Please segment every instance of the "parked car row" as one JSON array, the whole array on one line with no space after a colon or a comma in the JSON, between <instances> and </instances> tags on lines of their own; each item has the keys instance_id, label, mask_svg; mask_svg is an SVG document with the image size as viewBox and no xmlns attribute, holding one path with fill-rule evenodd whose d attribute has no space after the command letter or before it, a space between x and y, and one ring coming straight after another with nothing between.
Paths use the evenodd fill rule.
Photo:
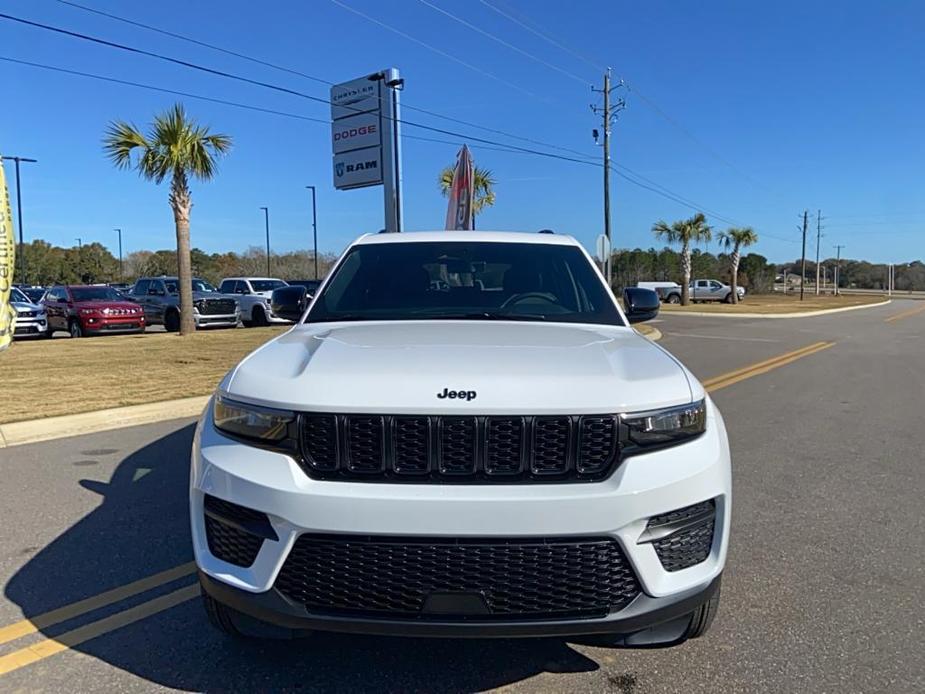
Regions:
<instances>
[{"instance_id":1,"label":"parked car row","mask_svg":"<svg viewBox=\"0 0 925 694\"><path fill-rule=\"evenodd\" d=\"M102 334L141 333L150 325L162 325L170 333L180 329L179 279L175 276L140 277L133 285L55 285L47 288L35 287L13 288L11 303L17 313L15 337L51 337L58 331L66 332L72 337ZM286 289L298 293L297 305L304 305L321 282L317 280L296 280L291 284L276 278L250 277L235 277L223 279L218 289L199 277L192 279L193 317L196 328L232 328L241 323L246 327L285 323L292 321L291 309L285 318L275 313L271 304L274 290Z\"/></svg>"}]
</instances>

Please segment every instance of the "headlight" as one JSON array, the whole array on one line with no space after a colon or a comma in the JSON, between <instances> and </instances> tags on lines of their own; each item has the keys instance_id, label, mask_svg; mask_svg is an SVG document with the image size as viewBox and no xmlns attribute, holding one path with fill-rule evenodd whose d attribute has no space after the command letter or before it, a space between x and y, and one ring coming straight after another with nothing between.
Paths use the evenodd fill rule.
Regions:
<instances>
[{"instance_id":1,"label":"headlight","mask_svg":"<svg viewBox=\"0 0 925 694\"><path fill-rule=\"evenodd\" d=\"M213 410L213 419L217 429L236 435L266 441L280 441L286 437L288 432L288 426L295 418L294 413L281 410L260 407L227 400L221 396L215 396Z\"/></svg>"},{"instance_id":2,"label":"headlight","mask_svg":"<svg viewBox=\"0 0 925 694\"><path fill-rule=\"evenodd\" d=\"M83 315L94 315L98 313L98 310L96 309L82 308L84 309L80 309L80 314Z\"/></svg>"},{"instance_id":3,"label":"headlight","mask_svg":"<svg viewBox=\"0 0 925 694\"><path fill-rule=\"evenodd\" d=\"M706 419L705 399L695 403L653 411L623 415L623 422L628 430L628 439L631 444L646 448L669 446L698 436L704 432Z\"/></svg>"}]
</instances>

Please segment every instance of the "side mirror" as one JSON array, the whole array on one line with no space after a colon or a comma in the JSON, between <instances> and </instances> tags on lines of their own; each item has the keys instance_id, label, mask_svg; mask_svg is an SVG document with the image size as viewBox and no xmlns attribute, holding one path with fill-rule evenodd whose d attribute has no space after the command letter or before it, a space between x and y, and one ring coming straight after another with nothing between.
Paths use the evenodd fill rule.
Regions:
<instances>
[{"instance_id":1,"label":"side mirror","mask_svg":"<svg viewBox=\"0 0 925 694\"><path fill-rule=\"evenodd\" d=\"M660 301L656 291L637 287L626 287L623 293L623 302L627 319L632 324L648 321L656 317L660 306Z\"/></svg>"},{"instance_id":2,"label":"side mirror","mask_svg":"<svg viewBox=\"0 0 925 694\"><path fill-rule=\"evenodd\" d=\"M287 286L274 290L271 299L271 311L277 316L286 320L296 322L300 319L306 308L310 299L305 287L297 286Z\"/></svg>"}]
</instances>

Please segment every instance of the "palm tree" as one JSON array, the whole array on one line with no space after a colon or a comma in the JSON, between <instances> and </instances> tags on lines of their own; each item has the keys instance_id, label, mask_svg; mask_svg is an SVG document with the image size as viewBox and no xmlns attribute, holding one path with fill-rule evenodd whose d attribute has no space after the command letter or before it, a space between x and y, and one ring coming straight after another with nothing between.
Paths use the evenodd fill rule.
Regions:
<instances>
[{"instance_id":1,"label":"palm tree","mask_svg":"<svg viewBox=\"0 0 925 694\"><path fill-rule=\"evenodd\" d=\"M207 127L196 124L185 112L182 104L177 104L165 113L155 117L148 134L144 134L132 124L122 121L111 122L104 138L104 150L116 167L122 169L136 168L141 177L159 184L166 178L170 178L169 200L175 220L180 304L180 335L188 335L194 331L191 277L190 242L190 213L192 205L189 184L190 177L203 181L211 180L215 176L218 157L227 153L231 149L232 139L226 135L210 133ZM133 162L133 152L138 152Z\"/></svg>"},{"instance_id":2,"label":"palm tree","mask_svg":"<svg viewBox=\"0 0 925 694\"><path fill-rule=\"evenodd\" d=\"M738 303L737 286L738 272L741 256L740 252L742 248L755 244L758 240L757 233L750 227L742 228L731 228L726 231L719 234L719 241L723 248L727 250L731 249L731 270L732 274L731 285L732 291L730 300L734 303Z\"/></svg>"},{"instance_id":3,"label":"palm tree","mask_svg":"<svg viewBox=\"0 0 925 694\"><path fill-rule=\"evenodd\" d=\"M493 206L496 199L494 188L496 182L491 171L486 169L474 166L474 188L473 217L477 216L483 208ZM453 182L455 171L455 166L448 166L440 172L439 183L443 196L448 196Z\"/></svg>"},{"instance_id":4,"label":"palm tree","mask_svg":"<svg viewBox=\"0 0 925 694\"><path fill-rule=\"evenodd\" d=\"M691 244L711 239L711 227L707 225L705 216L700 212L688 219L676 221L669 226L667 222L659 220L651 229L657 238L670 244L681 243L681 266L683 278L681 290L681 305L689 305L689 287L691 279Z\"/></svg>"}]
</instances>

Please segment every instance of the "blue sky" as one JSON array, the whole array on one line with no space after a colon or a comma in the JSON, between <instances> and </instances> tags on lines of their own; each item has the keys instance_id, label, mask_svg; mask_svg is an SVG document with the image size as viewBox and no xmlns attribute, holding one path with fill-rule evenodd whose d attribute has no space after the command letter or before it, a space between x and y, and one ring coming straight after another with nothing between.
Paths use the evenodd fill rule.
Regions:
<instances>
[{"instance_id":1,"label":"blue sky","mask_svg":"<svg viewBox=\"0 0 925 694\"><path fill-rule=\"evenodd\" d=\"M843 255L890 263L924 257L925 206L923 186L925 87L925 5L920 2L774 2L646 2L486 0L526 21L568 49L560 49L476 1L426 0L558 69L550 68L461 24L417 0L340 0L344 4L471 64L475 71L326 0L299 2L79 0L90 7L177 32L334 82L393 66L403 71L405 104L597 156L590 129L601 126L589 107L604 64L632 86L620 93L627 105L613 129L613 160L723 218L755 227L761 239L755 250L778 262L799 256L798 217L803 209L823 211L822 257L833 256L835 243L845 245ZM40 159L22 168L26 236L65 245L96 240L116 250L114 227L123 228L125 250L174 246L173 222L166 190L114 169L102 155L100 141L108 121L118 117L142 125L178 99L169 95L0 62L0 76L7 97L0 112L0 152ZM304 185L317 185L320 250L339 253L354 236L382 228L382 189L335 192L331 181L329 126L184 98L188 110L213 129L234 136L234 148L214 182L193 185L192 244L207 251L241 250L264 242L261 206L269 206L274 251L310 247L310 196ZM476 163L495 172L498 204L478 218L479 228L532 230L546 227L576 236L591 249L602 228L601 169L565 161L480 148L472 142ZM330 116L325 105L0 20L0 55L324 119ZM327 86L76 9L51 0L7 0L3 12L155 51L327 98ZM457 145L404 140L405 228L441 228L447 206L435 183L440 168L454 161ZM616 247L650 247L652 222L689 216L693 209L613 177L613 232ZM404 119L510 144L531 145L406 109ZM467 140L408 128L404 133L462 142ZM815 255L813 232L807 254Z\"/></svg>"}]
</instances>

